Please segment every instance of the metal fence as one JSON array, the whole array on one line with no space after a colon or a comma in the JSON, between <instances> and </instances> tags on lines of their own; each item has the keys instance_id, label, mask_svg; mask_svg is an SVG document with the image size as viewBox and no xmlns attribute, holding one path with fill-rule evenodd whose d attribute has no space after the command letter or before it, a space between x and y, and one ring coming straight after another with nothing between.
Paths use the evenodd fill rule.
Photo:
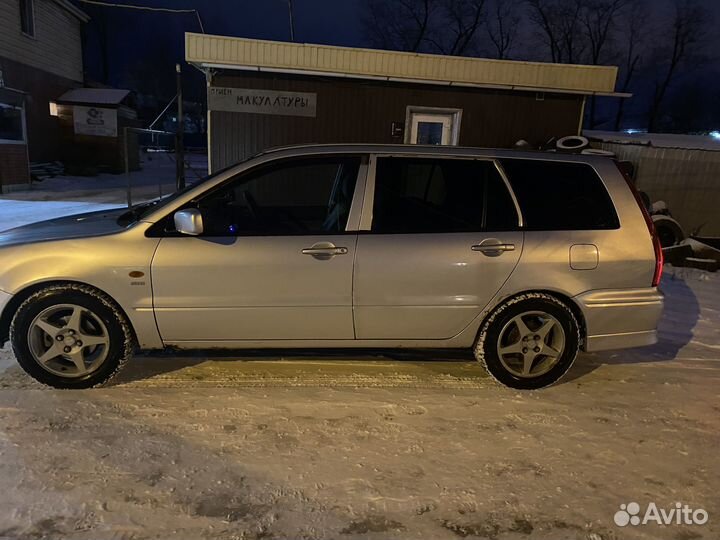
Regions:
<instances>
[{"instance_id":1,"label":"metal fence","mask_svg":"<svg viewBox=\"0 0 720 540\"><path fill-rule=\"evenodd\" d=\"M707 150L674 148L661 148L644 145L611 143L596 143L604 150L612 151L619 159L630 161L635 165L637 187L649 194L651 201L662 200L666 202L673 216L682 226L687 234L697 231L706 236L720 236L720 152Z\"/></svg>"},{"instance_id":2,"label":"metal fence","mask_svg":"<svg viewBox=\"0 0 720 540\"><path fill-rule=\"evenodd\" d=\"M178 168L175 133L166 131L135 128L124 128L123 133L123 147L125 167L127 205L165 196L174 192L179 188L178 173L181 169L186 182L191 183L207 175L207 157L205 148L188 148L182 154L182 169Z\"/></svg>"}]
</instances>

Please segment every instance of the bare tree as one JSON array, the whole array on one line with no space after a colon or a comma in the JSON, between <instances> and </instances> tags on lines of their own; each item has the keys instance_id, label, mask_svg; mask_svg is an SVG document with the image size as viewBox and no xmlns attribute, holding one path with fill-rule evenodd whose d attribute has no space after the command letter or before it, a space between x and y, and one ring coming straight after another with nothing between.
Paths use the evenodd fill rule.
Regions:
<instances>
[{"instance_id":1,"label":"bare tree","mask_svg":"<svg viewBox=\"0 0 720 540\"><path fill-rule=\"evenodd\" d=\"M434 51L449 55L464 55L473 50L478 32L485 22L485 0L366 0L363 22L366 34L372 46L381 48L416 52L421 51Z\"/></svg>"},{"instance_id":2,"label":"bare tree","mask_svg":"<svg viewBox=\"0 0 720 540\"><path fill-rule=\"evenodd\" d=\"M554 63L561 62L561 58L560 31L558 27L555 10L555 5L553 0L526 0L527 4L530 9L530 20L537 28L538 32L545 41L550 53L550 60Z\"/></svg>"},{"instance_id":3,"label":"bare tree","mask_svg":"<svg viewBox=\"0 0 720 540\"><path fill-rule=\"evenodd\" d=\"M363 25L367 36L373 46L385 49L418 52L426 41L436 1L432 0L367 0Z\"/></svg>"},{"instance_id":4,"label":"bare tree","mask_svg":"<svg viewBox=\"0 0 720 540\"><path fill-rule=\"evenodd\" d=\"M593 65L599 65L603 59L611 37L611 32L617 23L618 15L629 0L587 0L581 11L580 21L587 44L587 62ZM596 96L593 95L590 100L589 123L592 130L596 125Z\"/></svg>"},{"instance_id":5,"label":"bare tree","mask_svg":"<svg viewBox=\"0 0 720 540\"><path fill-rule=\"evenodd\" d=\"M646 0L635 0L629 7L625 14L624 21L620 29L620 35L625 37L622 47L624 51L623 57L622 76L619 91L625 93L629 91L631 83L641 64L648 33L648 22L649 15ZM614 129L619 131L623 120L625 100L620 98L615 120Z\"/></svg>"},{"instance_id":6,"label":"bare tree","mask_svg":"<svg viewBox=\"0 0 720 540\"><path fill-rule=\"evenodd\" d=\"M624 6L628 4L628 0L588 0L588 2L584 7L581 18L581 22L586 38L587 36L589 62L593 65L599 65L610 40L612 30L617 23L617 18Z\"/></svg>"},{"instance_id":7,"label":"bare tree","mask_svg":"<svg viewBox=\"0 0 720 540\"><path fill-rule=\"evenodd\" d=\"M656 82L648 117L648 129L651 133L657 128L662 103L670 86L682 68L689 64L689 60L698 58L701 46L705 38L711 15L709 11L697 0L674 0L673 15L666 27L661 29L663 40L669 37L670 46L658 51L662 67L661 76Z\"/></svg>"},{"instance_id":8,"label":"bare tree","mask_svg":"<svg viewBox=\"0 0 720 540\"><path fill-rule=\"evenodd\" d=\"M571 64L578 62L586 50L586 42L582 30L582 16L585 3L585 0L568 0L560 2L558 11L559 17L559 21L561 49L565 56L564 61Z\"/></svg>"},{"instance_id":9,"label":"bare tree","mask_svg":"<svg viewBox=\"0 0 720 540\"><path fill-rule=\"evenodd\" d=\"M582 29L582 18L583 10L586 0L525 0L530 9L529 18L543 38L548 48L552 62L561 63L576 63L585 51L586 45Z\"/></svg>"},{"instance_id":10,"label":"bare tree","mask_svg":"<svg viewBox=\"0 0 720 540\"><path fill-rule=\"evenodd\" d=\"M489 39L492 43L495 50L493 55L498 59L507 59L514 45L515 40L517 36L521 18L519 12L520 7L517 0L495 0L495 3L490 12L486 26Z\"/></svg>"},{"instance_id":11,"label":"bare tree","mask_svg":"<svg viewBox=\"0 0 720 540\"><path fill-rule=\"evenodd\" d=\"M440 4L442 12L442 26L450 29L447 33L438 28L438 36L432 40L436 47L444 54L459 56L466 54L473 43L478 30L485 21L485 0L442 0Z\"/></svg>"}]
</instances>

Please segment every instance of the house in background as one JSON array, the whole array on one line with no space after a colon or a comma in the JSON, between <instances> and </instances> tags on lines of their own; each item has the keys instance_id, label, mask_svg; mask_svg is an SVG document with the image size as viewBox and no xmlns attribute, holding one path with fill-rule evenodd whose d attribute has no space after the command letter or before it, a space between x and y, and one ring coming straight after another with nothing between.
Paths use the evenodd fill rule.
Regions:
<instances>
[{"instance_id":1,"label":"house in background","mask_svg":"<svg viewBox=\"0 0 720 540\"><path fill-rule=\"evenodd\" d=\"M67 91L82 86L83 76L81 25L90 18L68 0L0 0L0 189L7 190L29 183L29 161L51 161L60 159L62 148L59 125L50 104Z\"/></svg>"}]
</instances>

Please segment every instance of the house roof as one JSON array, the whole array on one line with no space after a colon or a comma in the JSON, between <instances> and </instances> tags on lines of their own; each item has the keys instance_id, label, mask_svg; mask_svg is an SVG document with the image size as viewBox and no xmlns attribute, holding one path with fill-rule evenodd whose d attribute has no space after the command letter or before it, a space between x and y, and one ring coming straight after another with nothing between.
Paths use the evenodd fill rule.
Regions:
<instances>
[{"instance_id":1,"label":"house roof","mask_svg":"<svg viewBox=\"0 0 720 540\"><path fill-rule=\"evenodd\" d=\"M117 105L121 103L129 93L130 90L106 88L76 88L66 92L59 97L57 101L63 103L82 103L102 105Z\"/></svg>"},{"instance_id":2,"label":"house roof","mask_svg":"<svg viewBox=\"0 0 720 540\"><path fill-rule=\"evenodd\" d=\"M83 22L87 22L90 20L90 16L82 10L73 4L68 0L54 0L56 4L60 5L63 8L78 19Z\"/></svg>"},{"instance_id":3,"label":"house roof","mask_svg":"<svg viewBox=\"0 0 720 540\"><path fill-rule=\"evenodd\" d=\"M185 33L186 60L201 68L210 68L381 80L449 86L471 87L594 95L630 96L614 92L618 67L516 61L461 57L297 43L280 42L191 33Z\"/></svg>"}]
</instances>

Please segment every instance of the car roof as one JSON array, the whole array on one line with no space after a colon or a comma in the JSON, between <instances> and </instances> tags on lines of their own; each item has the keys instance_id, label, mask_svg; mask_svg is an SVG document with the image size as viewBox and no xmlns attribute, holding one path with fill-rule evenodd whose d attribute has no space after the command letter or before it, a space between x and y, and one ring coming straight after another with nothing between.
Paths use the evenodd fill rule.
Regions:
<instances>
[{"instance_id":1,"label":"car roof","mask_svg":"<svg viewBox=\"0 0 720 540\"><path fill-rule=\"evenodd\" d=\"M392 154L456 156L500 158L517 158L580 162L590 164L607 161L607 156L520 149L468 147L443 145L377 144L355 143L340 143L336 144L308 144L284 146L269 148L253 157L276 155L291 156L336 153L369 153Z\"/></svg>"}]
</instances>

